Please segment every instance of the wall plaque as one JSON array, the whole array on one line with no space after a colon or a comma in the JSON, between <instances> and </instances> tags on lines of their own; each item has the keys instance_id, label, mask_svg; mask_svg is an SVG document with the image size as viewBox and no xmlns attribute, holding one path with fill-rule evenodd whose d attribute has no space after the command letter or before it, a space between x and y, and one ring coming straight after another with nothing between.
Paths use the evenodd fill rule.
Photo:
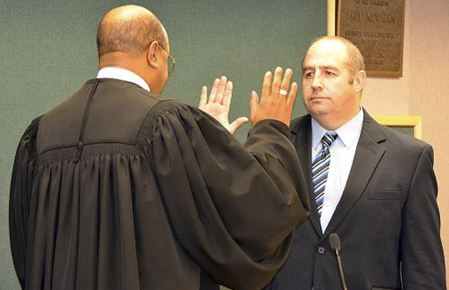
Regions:
<instances>
[{"instance_id":1,"label":"wall plaque","mask_svg":"<svg viewBox=\"0 0 449 290\"><path fill-rule=\"evenodd\" d=\"M404 22L405 0L337 0L337 35L347 38L359 48L365 60L367 75L371 76L398 77L402 77L403 53L404 31Z\"/></svg>"}]
</instances>

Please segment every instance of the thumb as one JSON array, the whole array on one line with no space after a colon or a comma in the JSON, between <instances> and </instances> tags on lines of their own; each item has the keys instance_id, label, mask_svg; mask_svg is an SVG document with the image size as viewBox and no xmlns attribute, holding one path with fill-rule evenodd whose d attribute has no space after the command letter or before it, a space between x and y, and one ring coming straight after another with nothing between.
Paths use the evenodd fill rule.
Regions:
<instances>
[{"instance_id":1,"label":"thumb","mask_svg":"<svg viewBox=\"0 0 449 290\"><path fill-rule=\"evenodd\" d=\"M240 117L235 120L229 125L229 132L232 134L234 134L237 129L241 127L241 126L247 122L248 122L248 118L246 117Z\"/></svg>"},{"instance_id":2,"label":"thumb","mask_svg":"<svg viewBox=\"0 0 449 290\"><path fill-rule=\"evenodd\" d=\"M251 113L255 112L257 109L259 105L259 99L257 93L254 91L253 90L251 94L250 105L250 109Z\"/></svg>"}]
</instances>

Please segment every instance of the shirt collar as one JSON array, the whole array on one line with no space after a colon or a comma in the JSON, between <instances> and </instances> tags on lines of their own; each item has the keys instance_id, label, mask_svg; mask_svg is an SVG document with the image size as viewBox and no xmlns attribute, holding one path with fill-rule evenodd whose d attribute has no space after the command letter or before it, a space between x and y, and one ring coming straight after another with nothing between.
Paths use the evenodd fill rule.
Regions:
<instances>
[{"instance_id":1,"label":"shirt collar","mask_svg":"<svg viewBox=\"0 0 449 290\"><path fill-rule=\"evenodd\" d=\"M139 86L148 91L151 91L149 85L139 76L133 72L126 69L121 68L117 67L105 67L101 69L98 72L97 78L109 78L116 79L133 83Z\"/></svg>"},{"instance_id":2,"label":"shirt collar","mask_svg":"<svg viewBox=\"0 0 449 290\"><path fill-rule=\"evenodd\" d=\"M349 121L334 131L329 131L331 133L337 133L339 138L342 142L345 147L349 148L355 145L360 136L363 124L363 118L364 118L362 109L360 109L359 113L355 116ZM312 119L312 148L316 148L320 145L322 136L328 131L322 127L313 117Z\"/></svg>"}]
</instances>

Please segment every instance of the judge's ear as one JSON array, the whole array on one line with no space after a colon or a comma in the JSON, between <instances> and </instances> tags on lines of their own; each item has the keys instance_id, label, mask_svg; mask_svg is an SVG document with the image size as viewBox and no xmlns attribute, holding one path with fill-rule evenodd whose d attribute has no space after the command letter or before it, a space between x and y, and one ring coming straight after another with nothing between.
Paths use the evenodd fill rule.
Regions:
<instances>
[{"instance_id":1,"label":"judge's ear","mask_svg":"<svg viewBox=\"0 0 449 290\"><path fill-rule=\"evenodd\" d=\"M356 92L362 92L362 90L363 90L366 78L366 72L363 70L361 70L355 75L354 82Z\"/></svg>"},{"instance_id":2,"label":"judge's ear","mask_svg":"<svg viewBox=\"0 0 449 290\"><path fill-rule=\"evenodd\" d=\"M159 66L157 59L156 53L159 47L159 45L158 41L153 41L150 45L147 52L147 60L150 66L154 68L158 68Z\"/></svg>"}]
</instances>

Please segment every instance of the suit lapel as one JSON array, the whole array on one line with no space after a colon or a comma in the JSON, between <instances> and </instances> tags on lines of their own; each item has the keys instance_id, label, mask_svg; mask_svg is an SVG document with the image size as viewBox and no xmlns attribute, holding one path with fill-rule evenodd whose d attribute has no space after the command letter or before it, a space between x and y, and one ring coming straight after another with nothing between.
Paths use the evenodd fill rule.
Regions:
<instances>
[{"instance_id":1,"label":"suit lapel","mask_svg":"<svg viewBox=\"0 0 449 290\"><path fill-rule=\"evenodd\" d=\"M385 149L379 144L386 140L385 134L378 123L375 121L364 111L364 121L362 130L355 154L354 159L342 197L327 227L323 237L333 232L337 225L341 222L351 209L361 197L374 171L385 152Z\"/></svg>"},{"instance_id":2,"label":"suit lapel","mask_svg":"<svg viewBox=\"0 0 449 290\"><path fill-rule=\"evenodd\" d=\"M310 205L310 210L311 212L308 218L311 223L315 229L318 235L321 236L322 233L320 221L317 212L316 204L314 198L312 194L311 165L311 118L309 114L305 116L297 119L292 123L291 130L292 137L291 138L295 148L296 148L298 157L304 173L307 184L308 194Z\"/></svg>"}]
</instances>

